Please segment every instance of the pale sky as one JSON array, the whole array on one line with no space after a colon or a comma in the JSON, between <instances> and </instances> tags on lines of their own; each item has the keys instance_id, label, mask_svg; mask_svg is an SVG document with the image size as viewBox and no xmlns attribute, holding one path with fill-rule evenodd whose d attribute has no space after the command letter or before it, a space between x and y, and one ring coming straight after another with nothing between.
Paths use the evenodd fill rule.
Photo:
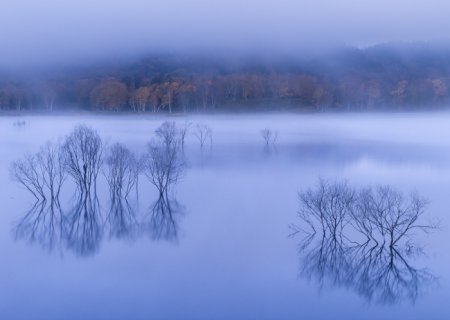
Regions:
<instances>
[{"instance_id":1,"label":"pale sky","mask_svg":"<svg viewBox=\"0 0 450 320\"><path fill-rule=\"evenodd\" d=\"M450 27L450 0L258 0L53 0L0 0L0 65L23 65L37 63L77 61L84 59L126 56L154 50L194 50L213 49L242 51L255 50L290 51L309 46L346 45L362 45L392 41L433 40L447 38Z\"/></svg>"}]
</instances>

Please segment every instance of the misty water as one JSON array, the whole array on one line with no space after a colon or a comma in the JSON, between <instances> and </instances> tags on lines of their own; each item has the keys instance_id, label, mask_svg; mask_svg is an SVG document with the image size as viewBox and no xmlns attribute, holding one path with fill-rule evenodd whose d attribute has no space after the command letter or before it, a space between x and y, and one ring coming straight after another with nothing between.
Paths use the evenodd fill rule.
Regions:
<instances>
[{"instance_id":1,"label":"misty water","mask_svg":"<svg viewBox=\"0 0 450 320\"><path fill-rule=\"evenodd\" d=\"M449 225L450 179L450 113L412 114L360 114L296 115L292 114L192 116L157 117L153 116L32 116L0 118L0 177L1 181L0 250L0 319L151 319L338 319L450 319L450 277ZM172 190L170 219L150 220L159 193L141 173L137 196L133 190L126 205L127 214L133 217L134 227L115 233L108 218L110 195L103 173L99 174L97 192L99 202L94 228L81 237L68 240L53 234L45 223L36 228L19 228L35 202L31 193L12 180L10 174L11 163L39 149L47 140L64 139L76 125L85 124L97 130L108 147L119 141L136 153L144 153L156 130L165 120L206 124L212 128L212 143L202 147L191 131L186 138L185 151L186 169ZM406 195L414 191L429 200L423 215L424 221L439 221L439 228L428 232L414 231L394 258L384 251L387 256L372 264L363 250L351 255L330 260L315 260L316 252L323 249L318 242L305 246L305 237L291 226L301 226L299 193L317 186L320 180L344 182L353 188L382 184ZM74 204L74 187L69 183L64 185L60 201L63 214L69 212ZM261 134L263 127L279 132L275 143L265 144ZM359 276L362 269L369 270L370 277ZM336 250L328 248L327 254L335 258ZM341 263L350 259L359 263ZM32 212L37 218L39 209Z\"/></svg>"}]
</instances>

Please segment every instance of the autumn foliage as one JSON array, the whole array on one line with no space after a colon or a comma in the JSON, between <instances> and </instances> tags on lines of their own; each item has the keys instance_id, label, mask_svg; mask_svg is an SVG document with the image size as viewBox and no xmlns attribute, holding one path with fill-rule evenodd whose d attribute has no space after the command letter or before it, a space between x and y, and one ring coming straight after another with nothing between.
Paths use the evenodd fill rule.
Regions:
<instances>
[{"instance_id":1,"label":"autumn foliage","mask_svg":"<svg viewBox=\"0 0 450 320\"><path fill-rule=\"evenodd\" d=\"M0 76L0 110L67 110L80 109L98 111L157 112L201 112L217 110L243 110L294 109L313 111L332 110L367 110L429 108L443 106L448 103L450 96L450 75L450 51L437 51L421 47L407 48L400 51L389 46L379 46L362 50L350 49L335 54L317 58L270 61L243 61L239 63L230 63L227 59L196 57L167 56L146 58L132 64L96 67L73 70L57 70L38 77Z\"/></svg>"}]
</instances>

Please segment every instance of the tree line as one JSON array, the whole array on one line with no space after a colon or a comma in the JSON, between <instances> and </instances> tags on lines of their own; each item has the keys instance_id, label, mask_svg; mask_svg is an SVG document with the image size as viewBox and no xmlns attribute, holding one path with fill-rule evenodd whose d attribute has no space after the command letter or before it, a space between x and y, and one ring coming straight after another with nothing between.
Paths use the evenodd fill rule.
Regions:
<instances>
[{"instance_id":1,"label":"tree line","mask_svg":"<svg viewBox=\"0 0 450 320\"><path fill-rule=\"evenodd\" d=\"M201 112L219 110L301 109L314 111L329 110L360 110L428 108L445 105L450 97L450 50L441 49L435 50L425 46L398 48L387 45L361 49L349 49L336 53L308 59L262 60L233 64L225 59L206 59L201 63L202 57L183 58L175 56L151 57L127 64L54 71L32 77L0 76L0 110L74 110L145 112Z\"/></svg>"}]
</instances>

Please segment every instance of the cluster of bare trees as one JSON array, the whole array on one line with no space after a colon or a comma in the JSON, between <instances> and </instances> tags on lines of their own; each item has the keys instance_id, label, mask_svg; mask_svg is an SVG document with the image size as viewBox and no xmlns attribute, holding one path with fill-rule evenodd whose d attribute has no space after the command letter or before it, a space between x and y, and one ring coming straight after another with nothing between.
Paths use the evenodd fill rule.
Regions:
<instances>
[{"instance_id":1,"label":"cluster of bare trees","mask_svg":"<svg viewBox=\"0 0 450 320\"><path fill-rule=\"evenodd\" d=\"M148 231L153 239L176 240L178 220L184 208L176 201L173 189L185 172L186 165L184 153L185 140L192 125L187 122L179 124L171 121L167 121L155 130L155 138L149 142L147 152L139 156L122 144L116 143L107 148L96 130L86 125L79 125L61 142L55 143L47 142L36 154L27 155L22 159L14 162L11 166L11 177L33 195L36 201L34 205L16 227L16 236L41 243L51 250L56 240L63 240L67 247L81 255L91 254L97 249L107 226L111 237L130 238L138 231ZM138 218L130 197L135 189L136 200L138 200L139 178L142 173L156 189L158 197L148 214L141 222ZM102 171L110 193L110 210L103 216L97 193L97 184ZM73 206L64 213L60 203L60 197L63 186L68 177L75 187L73 194ZM211 134L210 128L203 124L201 128ZM205 141L199 140L201 148Z\"/></svg>"},{"instance_id":2,"label":"cluster of bare trees","mask_svg":"<svg viewBox=\"0 0 450 320\"><path fill-rule=\"evenodd\" d=\"M18 120L13 122L13 126L17 127L21 127L26 126L27 122L24 120Z\"/></svg>"},{"instance_id":3,"label":"cluster of bare trees","mask_svg":"<svg viewBox=\"0 0 450 320\"><path fill-rule=\"evenodd\" d=\"M302 223L298 225L293 225L293 235L305 234L299 245L299 252L302 258L300 270L303 275L318 282L322 285L327 284L341 286L352 289L369 301L392 304L407 299L414 303L423 285L435 279L428 270L415 268L410 261L421 249L414 241L415 231L428 232L437 228L437 224L423 221L427 201L414 193L407 197L388 186L379 186L356 189L351 187L345 182L330 182L321 180L316 188L300 193L300 209L298 213Z\"/></svg>"}]
</instances>

